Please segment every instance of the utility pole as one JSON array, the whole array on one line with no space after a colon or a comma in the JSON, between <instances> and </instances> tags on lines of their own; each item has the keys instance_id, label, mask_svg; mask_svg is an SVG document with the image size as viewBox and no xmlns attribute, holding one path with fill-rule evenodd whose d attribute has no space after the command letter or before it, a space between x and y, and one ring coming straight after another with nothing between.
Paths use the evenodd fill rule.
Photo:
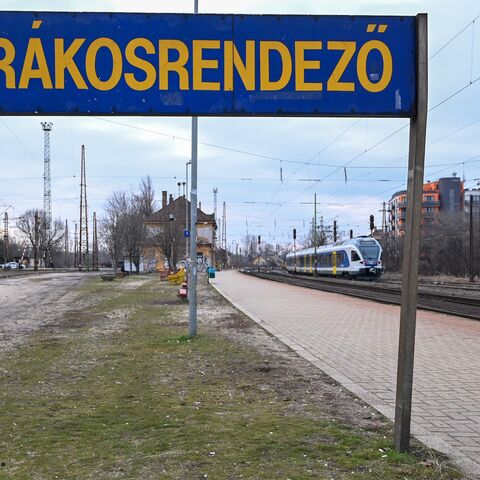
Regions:
<instances>
[{"instance_id":1,"label":"utility pole","mask_svg":"<svg viewBox=\"0 0 480 480\"><path fill-rule=\"evenodd\" d=\"M470 196L469 209L469 281L474 283L474 242L473 219L473 196L474 195Z\"/></svg>"},{"instance_id":2,"label":"utility pole","mask_svg":"<svg viewBox=\"0 0 480 480\"><path fill-rule=\"evenodd\" d=\"M74 263L73 267L76 269L78 266L78 226L76 222L74 225L75 226L74 233Z\"/></svg>"},{"instance_id":3,"label":"utility pole","mask_svg":"<svg viewBox=\"0 0 480 480\"><path fill-rule=\"evenodd\" d=\"M5 212L4 221L4 236L3 234L4 242L4 263L8 263L9 251L9 234L8 230L9 226L8 214L9 213Z\"/></svg>"},{"instance_id":4,"label":"utility pole","mask_svg":"<svg viewBox=\"0 0 480 480\"><path fill-rule=\"evenodd\" d=\"M191 161L187 161L189 162L186 162L186 182L185 211L185 217L186 215L185 224L185 230L188 231L189 229L189 215L188 182L188 166L191 165ZM188 262L189 256L189 236L185 237L186 253L186 257L187 269L188 271L189 260Z\"/></svg>"},{"instance_id":5,"label":"utility pole","mask_svg":"<svg viewBox=\"0 0 480 480\"><path fill-rule=\"evenodd\" d=\"M387 227L386 220L386 211L387 213L386 206L386 202L383 202L382 217L382 230L385 235L386 233L386 225Z\"/></svg>"},{"instance_id":6,"label":"utility pole","mask_svg":"<svg viewBox=\"0 0 480 480\"><path fill-rule=\"evenodd\" d=\"M97 221L96 212L94 212L93 215L93 237L92 258L92 270L97 271L99 270L98 247L98 240L97 225Z\"/></svg>"},{"instance_id":7,"label":"utility pole","mask_svg":"<svg viewBox=\"0 0 480 480\"><path fill-rule=\"evenodd\" d=\"M222 234L221 241L222 247L226 252L227 246L227 241L226 222L226 202L223 202L223 206L222 225Z\"/></svg>"},{"instance_id":8,"label":"utility pole","mask_svg":"<svg viewBox=\"0 0 480 480\"><path fill-rule=\"evenodd\" d=\"M82 144L81 151L81 174L80 197L80 218L78 251L78 266L79 270L86 269L88 272L90 268L89 261L89 249L88 226L88 212L87 203L86 180L85 155L85 146Z\"/></svg>"},{"instance_id":9,"label":"utility pole","mask_svg":"<svg viewBox=\"0 0 480 480\"><path fill-rule=\"evenodd\" d=\"M34 221L34 271L38 271L38 252L39 232L39 219L38 210L35 210Z\"/></svg>"},{"instance_id":10,"label":"utility pole","mask_svg":"<svg viewBox=\"0 0 480 480\"><path fill-rule=\"evenodd\" d=\"M69 239L68 224L68 220L65 220L65 224L64 243L64 266L67 267L69 266L68 256L69 254Z\"/></svg>"},{"instance_id":11,"label":"utility pole","mask_svg":"<svg viewBox=\"0 0 480 480\"><path fill-rule=\"evenodd\" d=\"M334 244L337 240L337 222L335 219L333 222L333 236Z\"/></svg>"},{"instance_id":12,"label":"utility pole","mask_svg":"<svg viewBox=\"0 0 480 480\"><path fill-rule=\"evenodd\" d=\"M293 233L294 251L294 271L296 274L297 270L297 266L296 251L296 228L293 228Z\"/></svg>"},{"instance_id":13,"label":"utility pole","mask_svg":"<svg viewBox=\"0 0 480 480\"><path fill-rule=\"evenodd\" d=\"M313 228L313 233L314 255L314 267L313 276L316 277L317 275L317 267L318 263L317 258L317 208L317 196L315 192L314 195L314 207Z\"/></svg>"},{"instance_id":14,"label":"utility pole","mask_svg":"<svg viewBox=\"0 0 480 480\"><path fill-rule=\"evenodd\" d=\"M216 251L217 229L218 227L217 222L218 218L217 211L217 202L218 188L214 187L216 188L213 188L214 208L214 219L215 227L213 233L213 251L212 266L215 267L216 263L216 257L215 259Z\"/></svg>"},{"instance_id":15,"label":"utility pole","mask_svg":"<svg viewBox=\"0 0 480 480\"><path fill-rule=\"evenodd\" d=\"M191 193L190 197L191 203L191 224L190 261L189 290L189 336L193 337L197 335L197 249L197 230L196 226L197 220L197 191L198 169L198 117L194 116L192 120L191 163L192 164L191 173ZM194 0L194 13L198 15L198 0Z\"/></svg>"}]
</instances>

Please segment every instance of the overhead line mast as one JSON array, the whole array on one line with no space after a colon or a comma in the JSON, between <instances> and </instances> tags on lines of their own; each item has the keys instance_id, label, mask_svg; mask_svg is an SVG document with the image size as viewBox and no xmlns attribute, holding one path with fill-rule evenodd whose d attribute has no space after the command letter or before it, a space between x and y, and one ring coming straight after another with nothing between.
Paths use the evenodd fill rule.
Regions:
<instances>
[{"instance_id":1,"label":"overhead line mast","mask_svg":"<svg viewBox=\"0 0 480 480\"><path fill-rule=\"evenodd\" d=\"M81 174L80 197L80 219L78 253L78 266L79 270L90 270L89 257L88 221L87 197L86 188L86 179L85 156L85 146L82 144L81 155Z\"/></svg>"}]
</instances>

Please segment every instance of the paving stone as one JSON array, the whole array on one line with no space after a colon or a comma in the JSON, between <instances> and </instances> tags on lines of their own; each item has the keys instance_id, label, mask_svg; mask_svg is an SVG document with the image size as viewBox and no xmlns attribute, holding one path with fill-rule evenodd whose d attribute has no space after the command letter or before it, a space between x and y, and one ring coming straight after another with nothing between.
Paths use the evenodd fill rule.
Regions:
<instances>
[{"instance_id":1,"label":"paving stone","mask_svg":"<svg viewBox=\"0 0 480 480\"><path fill-rule=\"evenodd\" d=\"M289 346L387 416L393 419L395 397L400 307L258 279L234 271L218 272L213 283L229 300ZM457 454L464 464L469 459L468 468L480 474L480 322L434 312L419 311L417 315L416 348L414 379L414 396L412 406L412 431L417 432L422 441L452 454Z\"/></svg>"}]
</instances>

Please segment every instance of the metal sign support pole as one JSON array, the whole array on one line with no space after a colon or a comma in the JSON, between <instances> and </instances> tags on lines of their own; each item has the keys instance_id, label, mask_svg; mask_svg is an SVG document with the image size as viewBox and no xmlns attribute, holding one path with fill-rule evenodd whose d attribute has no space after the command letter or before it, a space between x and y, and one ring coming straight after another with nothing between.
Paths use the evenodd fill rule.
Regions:
<instances>
[{"instance_id":1,"label":"metal sign support pole","mask_svg":"<svg viewBox=\"0 0 480 480\"><path fill-rule=\"evenodd\" d=\"M412 398L417 298L419 259L419 251L422 209L424 168L426 137L427 107L428 89L428 59L427 14L418 14L417 19L417 107L416 116L412 117L410 123L409 157L408 174L407 209L402 274L402 289L400 323L396 400L394 442L396 449L401 452L408 451L410 442L411 408Z\"/></svg>"},{"instance_id":2,"label":"metal sign support pole","mask_svg":"<svg viewBox=\"0 0 480 480\"><path fill-rule=\"evenodd\" d=\"M190 200L191 204L190 225L190 257L189 294L189 336L193 337L197 335L197 244L197 188L198 166L198 117L192 117L191 172L191 187ZM198 0L194 0L194 13L198 14Z\"/></svg>"}]
</instances>

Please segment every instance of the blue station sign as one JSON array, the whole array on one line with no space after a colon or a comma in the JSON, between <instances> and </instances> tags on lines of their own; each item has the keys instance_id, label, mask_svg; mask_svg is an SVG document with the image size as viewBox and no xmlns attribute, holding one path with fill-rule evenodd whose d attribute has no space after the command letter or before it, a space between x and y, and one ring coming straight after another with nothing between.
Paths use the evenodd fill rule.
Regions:
<instances>
[{"instance_id":1,"label":"blue station sign","mask_svg":"<svg viewBox=\"0 0 480 480\"><path fill-rule=\"evenodd\" d=\"M416 92L416 17L372 16L255 15L19 12L0 12L0 115L119 115L278 116L371 116L408 117L415 114Z\"/></svg>"}]
</instances>

